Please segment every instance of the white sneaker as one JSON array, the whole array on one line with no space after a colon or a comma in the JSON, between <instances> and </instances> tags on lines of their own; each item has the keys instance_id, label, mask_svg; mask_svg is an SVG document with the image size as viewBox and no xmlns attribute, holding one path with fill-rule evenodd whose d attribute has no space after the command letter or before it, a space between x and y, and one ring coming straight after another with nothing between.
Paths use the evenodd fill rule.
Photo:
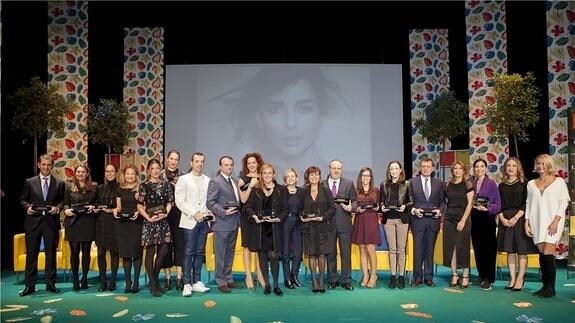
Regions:
<instances>
[{"instance_id":1,"label":"white sneaker","mask_svg":"<svg viewBox=\"0 0 575 323\"><path fill-rule=\"evenodd\" d=\"M207 292L211 289L207 287L202 283L204 282L199 281L194 284L193 283L192 289L194 292L198 292L202 293Z\"/></svg>"},{"instance_id":2,"label":"white sneaker","mask_svg":"<svg viewBox=\"0 0 575 323\"><path fill-rule=\"evenodd\" d=\"M188 297L192 296L193 287L189 284L185 284L183 290L182 294L184 297Z\"/></svg>"}]
</instances>

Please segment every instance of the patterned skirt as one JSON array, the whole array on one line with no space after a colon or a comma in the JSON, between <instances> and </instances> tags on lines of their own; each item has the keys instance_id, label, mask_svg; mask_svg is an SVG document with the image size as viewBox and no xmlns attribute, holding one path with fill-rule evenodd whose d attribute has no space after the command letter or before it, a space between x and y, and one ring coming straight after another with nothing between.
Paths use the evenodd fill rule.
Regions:
<instances>
[{"instance_id":1,"label":"patterned skirt","mask_svg":"<svg viewBox=\"0 0 575 323\"><path fill-rule=\"evenodd\" d=\"M144 220L142 235L142 246L156 245L164 243L168 243L172 242L170 228L167 220L165 218L157 222L149 222Z\"/></svg>"}]
</instances>

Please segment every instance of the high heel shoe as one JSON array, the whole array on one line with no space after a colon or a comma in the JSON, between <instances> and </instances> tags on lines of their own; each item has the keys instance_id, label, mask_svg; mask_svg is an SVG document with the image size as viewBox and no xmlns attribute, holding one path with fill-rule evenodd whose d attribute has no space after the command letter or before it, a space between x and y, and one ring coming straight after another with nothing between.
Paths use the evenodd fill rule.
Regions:
<instances>
[{"instance_id":1,"label":"high heel shoe","mask_svg":"<svg viewBox=\"0 0 575 323\"><path fill-rule=\"evenodd\" d=\"M459 283L459 278L458 274L452 274L452 279L449 285L449 287L454 287L458 285ZM455 278L457 278L454 283L453 278L457 277Z\"/></svg>"},{"instance_id":2,"label":"high heel shoe","mask_svg":"<svg viewBox=\"0 0 575 323\"><path fill-rule=\"evenodd\" d=\"M270 295L271 293L271 288L268 286L267 285L264 289L264 292L262 292L266 295Z\"/></svg>"},{"instance_id":3,"label":"high heel shoe","mask_svg":"<svg viewBox=\"0 0 575 323\"><path fill-rule=\"evenodd\" d=\"M139 292L139 282L137 281L132 285L131 290L130 292L134 294Z\"/></svg>"},{"instance_id":4,"label":"high heel shoe","mask_svg":"<svg viewBox=\"0 0 575 323\"><path fill-rule=\"evenodd\" d=\"M293 286L298 287L304 287L304 286L300 281L297 276L293 276L291 279L291 282Z\"/></svg>"},{"instance_id":5,"label":"high heel shoe","mask_svg":"<svg viewBox=\"0 0 575 323\"><path fill-rule=\"evenodd\" d=\"M254 283L252 279L247 279L246 277L245 282L246 288L251 291L255 291L256 289L254 285Z\"/></svg>"},{"instance_id":6,"label":"high heel shoe","mask_svg":"<svg viewBox=\"0 0 575 323\"><path fill-rule=\"evenodd\" d=\"M369 280L366 285L367 288L372 288L376 287L377 283L378 276L371 276L369 279Z\"/></svg>"},{"instance_id":7,"label":"high heel shoe","mask_svg":"<svg viewBox=\"0 0 575 323\"><path fill-rule=\"evenodd\" d=\"M166 277L165 282L164 290L167 291L172 289L171 280L171 278L167 278Z\"/></svg>"},{"instance_id":8,"label":"high heel shoe","mask_svg":"<svg viewBox=\"0 0 575 323\"><path fill-rule=\"evenodd\" d=\"M469 286L469 276L462 276L461 283L461 288L464 289L468 288ZM463 284L463 282L466 278L467 279L467 283L465 284Z\"/></svg>"},{"instance_id":9,"label":"high heel shoe","mask_svg":"<svg viewBox=\"0 0 575 323\"><path fill-rule=\"evenodd\" d=\"M508 290L512 290L514 287L515 283L514 281L510 281L510 283L503 289Z\"/></svg>"},{"instance_id":10,"label":"high heel shoe","mask_svg":"<svg viewBox=\"0 0 575 323\"><path fill-rule=\"evenodd\" d=\"M369 280L369 277L366 275L364 275L360 284L361 287L366 287Z\"/></svg>"},{"instance_id":11,"label":"high heel shoe","mask_svg":"<svg viewBox=\"0 0 575 323\"><path fill-rule=\"evenodd\" d=\"M275 287L273 290L275 295L278 295L276 296L282 297L284 294L282 290L278 287Z\"/></svg>"},{"instance_id":12,"label":"high heel shoe","mask_svg":"<svg viewBox=\"0 0 575 323\"><path fill-rule=\"evenodd\" d=\"M512 288L511 290L515 292L520 291L521 291L524 285L525 281L523 280L521 283L521 287L515 287L516 284L517 286L517 280L516 282Z\"/></svg>"}]
</instances>

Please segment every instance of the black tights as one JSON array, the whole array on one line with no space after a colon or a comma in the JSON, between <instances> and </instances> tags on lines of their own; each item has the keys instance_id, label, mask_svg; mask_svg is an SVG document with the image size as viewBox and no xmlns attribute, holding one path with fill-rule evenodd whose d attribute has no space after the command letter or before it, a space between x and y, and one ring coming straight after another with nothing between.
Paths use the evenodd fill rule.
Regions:
<instances>
[{"instance_id":1,"label":"black tights","mask_svg":"<svg viewBox=\"0 0 575 323\"><path fill-rule=\"evenodd\" d=\"M82 279L87 281L87 277L89 270L91 258L90 255L91 241L69 241L70 248L71 252L70 259L71 269L73 277L72 277L75 282L78 282L79 279L78 274L80 262L80 250L82 253Z\"/></svg>"},{"instance_id":2,"label":"black tights","mask_svg":"<svg viewBox=\"0 0 575 323\"><path fill-rule=\"evenodd\" d=\"M274 280L274 288L278 288L279 266L279 259L278 254L274 251L270 251L262 250L258 252L259 264L266 286L270 286L269 279L269 272L268 268L272 267L271 268L272 276Z\"/></svg>"},{"instance_id":3,"label":"black tights","mask_svg":"<svg viewBox=\"0 0 575 323\"><path fill-rule=\"evenodd\" d=\"M324 289L324 276L326 265L326 255L320 255L318 256L309 256L309 261L311 269L313 289ZM320 278L316 279L316 273L319 268L319 277Z\"/></svg>"},{"instance_id":4,"label":"black tights","mask_svg":"<svg viewBox=\"0 0 575 323\"><path fill-rule=\"evenodd\" d=\"M150 287L159 288L159 274L162 268L164 260L169 250L169 246L166 242L158 245L152 245L146 246L145 268L150 278ZM157 254L155 260L154 259L154 254Z\"/></svg>"},{"instance_id":5,"label":"black tights","mask_svg":"<svg viewBox=\"0 0 575 323\"><path fill-rule=\"evenodd\" d=\"M109 251L111 260L110 262L111 276L111 280L110 282L115 284L119 265L119 257L118 252L113 251L109 249L98 247L98 257L97 257L100 282L101 286L106 284L107 261L106 256L106 252Z\"/></svg>"},{"instance_id":6,"label":"black tights","mask_svg":"<svg viewBox=\"0 0 575 323\"><path fill-rule=\"evenodd\" d=\"M132 281L131 277L131 273L132 263L134 266L134 279L133 281L135 285L139 285L139 278L142 265L142 257L140 256L141 257L126 258L122 258L123 260L123 266L125 275L126 285L131 285Z\"/></svg>"}]
</instances>

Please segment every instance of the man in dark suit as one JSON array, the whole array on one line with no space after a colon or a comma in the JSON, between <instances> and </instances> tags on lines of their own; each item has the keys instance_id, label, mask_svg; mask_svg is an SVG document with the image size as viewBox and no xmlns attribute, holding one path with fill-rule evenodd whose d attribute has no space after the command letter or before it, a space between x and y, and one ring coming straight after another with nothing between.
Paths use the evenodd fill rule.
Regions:
<instances>
[{"instance_id":1,"label":"man in dark suit","mask_svg":"<svg viewBox=\"0 0 575 323\"><path fill-rule=\"evenodd\" d=\"M41 240L43 239L45 248L45 276L46 290L53 293L59 292L55 285L56 277L56 251L58 246L60 225L59 213L63 205L64 183L50 174L53 167L53 158L49 155L41 155L37 164L41 175L25 180L20 202L26 213L24 224L25 235L26 253L25 282L26 286L24 290L20 291L20 296L26 296L35 292L35 286L37 279L37 269L38 255L40 251Z\"/></svg>"},{"instance_id":2,"label":"man in dark suit","mask_svg":"<svg viewBox=\"0 0 575 323\"><path fill-rule=\"evenodd\" d=\"M354 212L357 207L356 192L353 181L342 177L343 165L341 161L335 159L329 162L329 173L328 178L323 181L323 185L331 191L333 196L336 201L336 212L332 219L332 223L334 231L329 242L333 249L331 253L327 255L329 280L328 289L334 289L340 284L347 290L353 290L351 275L351 258L352 218L351 212ZM337 244L339 242L341 266L341 276L338 278L337 267ZM338 199L347 201L344 203L338 203Z\"/></svg>"},{"instance_id":3,"label":"man in dark suit","mask_svg":"<svg viewBox=\"0 0 575 323\"><path fill-rule=\"evenodd\" d=\"M240 218L239 207L239 192L236 184L231 176L233 169L234 162L232 157L228 156L222 156L219 161L219 171L217 176L209 181L206 206L215 216L216 220L212 225L212 229L214 233L215 259L215 280L220 291L224 293L230 293L232 288L242 288L239 284L233 281L232 272L232 268Z\"/></svg>"},{"instance_id":4,"label":"man in dark suit","mask_svg":"<svg viewBox=\"0 0 575 323\"><path fill-rule=\"evenodd\" d=\"M443 188L443 183L439 179L431 177L434 166L434 162L429 158L422 158L420 162L420 175L413 178L410 183L414 204L411 212L412 216L411 229L413 233L414 241L414 269L412 286L418 286L423 283L431 287L435 286L433 279L433 257L435 244L438 232L440 228L440 221L441 211L444 207L445 202Z\"/></svg>"}]
</instances>

